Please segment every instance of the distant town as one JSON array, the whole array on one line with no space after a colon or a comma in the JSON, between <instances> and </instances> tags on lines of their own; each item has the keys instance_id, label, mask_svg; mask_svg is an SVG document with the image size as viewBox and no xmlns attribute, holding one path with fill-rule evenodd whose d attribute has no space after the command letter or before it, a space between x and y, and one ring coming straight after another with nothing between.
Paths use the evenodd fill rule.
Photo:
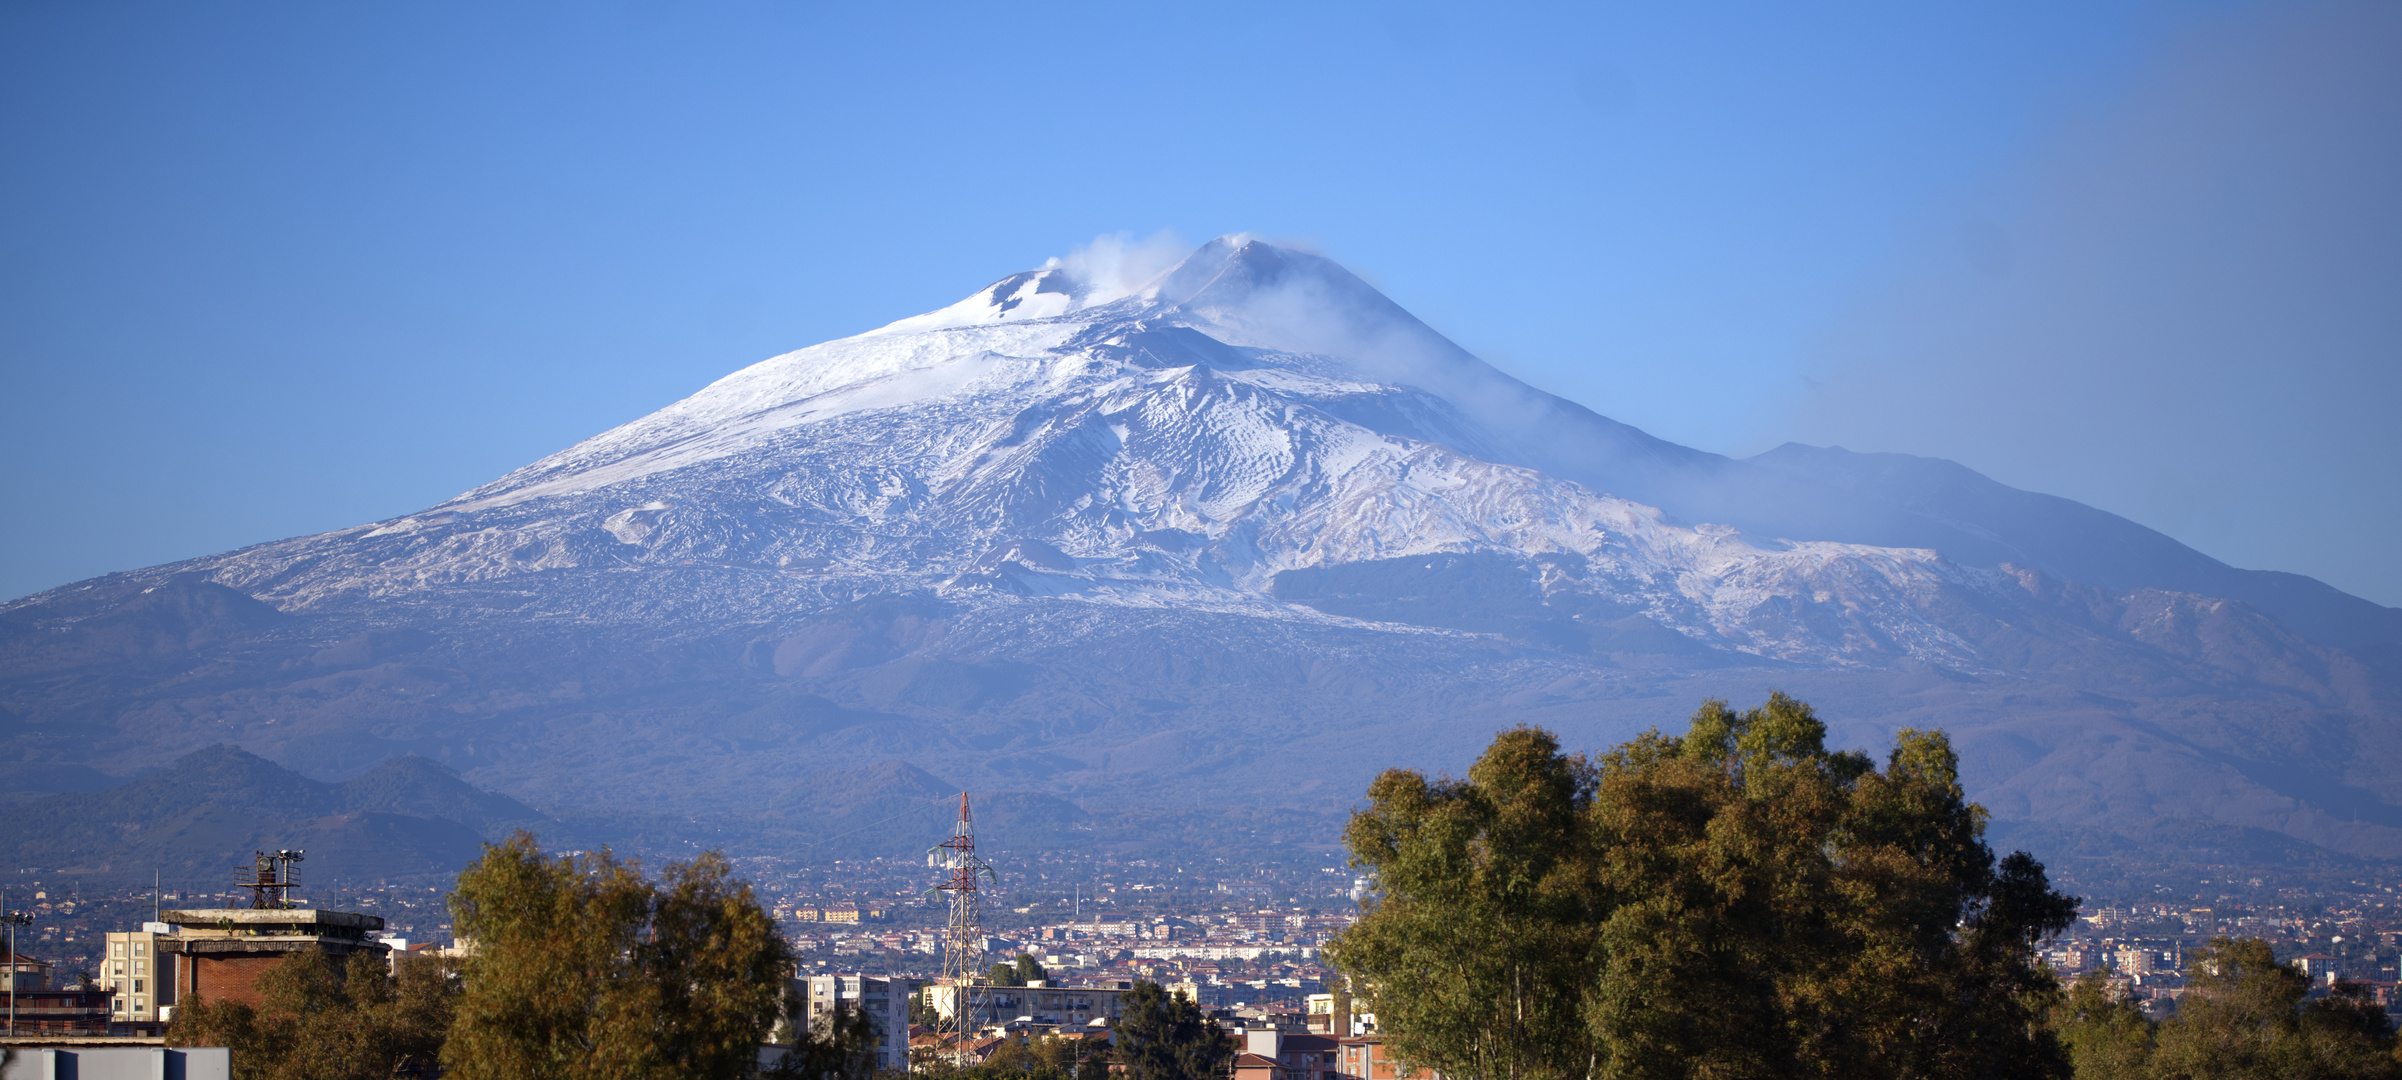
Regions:
<instances>
[{"instance_id":1,"label":"distant town","mask_svg":"<svg viewBox=\"0 0 2402 1080\"><path fill-rule=\"evenodd\" d=\"M1302 1027L1310 997L1329 994L1334 979L1321 954L1328 940L1354 922L1368 881L1347 868L1105 859L1052 850L1015 862L999 887L987 893L982 950L998 963L1025 954L1043 967L1049 986L1117 988L1142 979L1182 992L1229 1023ZM2186 984L2187 957L2215 936L2259 937L2321 990L2339 979L2366 983L2389 1010L2401 1011L2402 874L2338 877L2222 867L2218 877L2186 882L2184 900L2160 897L2170 886L2150 885L2154 898L2090 897L2072 927L2049 943L2041 956L2064 981L2094 971L2155 1016L2170 1014ZM945 901L928 890L933 874L920 859L867 858L816 865L770 857L734 860L799 956L799 977L847 974L914 984L933 980L944 948ZM81 1022L133 1031L159 1016L135 958L110 953L111 941L150 924L158 910L240 908L251 902L247 892L85 888L74 881L20 872L0 905L32 916L19 933L15 985L27 991L83 989L86 977L106 996L88 1003ZM327 883L294 900L299 907L366 914L382 920L381 941L402 953L455 946L444 889L430 885Z\"/></svg>"}]
</instances>

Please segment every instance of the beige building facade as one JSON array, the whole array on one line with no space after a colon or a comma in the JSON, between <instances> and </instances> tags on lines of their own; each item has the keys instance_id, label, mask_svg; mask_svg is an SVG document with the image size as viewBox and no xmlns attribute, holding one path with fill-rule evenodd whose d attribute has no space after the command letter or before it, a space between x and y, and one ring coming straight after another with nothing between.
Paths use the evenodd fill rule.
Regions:
<instances>
[{"instance_id":1,"label":"beige building facade","mask_svg":"<svg viewBox=\"0 0 2402 1080\"><path fill-rule=\"evenodd\" d=\"M1121 999L1132 987L1125 982L1109 988L1056 986L1039 983L1027 986L978 985L971 988L940 984L927 986L924 993L935 1012L946 1019L961 1014L963 997L970 1001L968 1028L975 1030L1024 1018L1036 1024L1080 1028L1097 1019L1113 1022L1121 1015Z\"/></svg>"},{"instance_id":2,"label":"beige building facade","mask_svg":"<svg viewBox=\"0 0 2402 1080\"><path fill-rule=\"evenodd\" d=\"M101 986L111 993L111 1019L130 1022L160 1022L167 1018L163 1011L175 1003L173 953L162 954L160 943L174 940L173 927L164 923L146 923L141 930L106 933L105 951L99 976Z\"/></svg>"},{"instance_id":3,"label":"beige building facade","mask_svg":"<svg viewBox=\"0 0 2402 1080\"><path fill-rule=\"evenodd\" d=\"M841 1013L863 1013L869 1021L874 1037L878 1069L907 1069L909 1062L910 999L920 986L919 980L847 974L830 974L794 978L788 985L788 992L797 999L798 1011L814 1029L822 1029ZM780 1042L794 1033L779 1034Z\"/></svg>"}]
</instances>

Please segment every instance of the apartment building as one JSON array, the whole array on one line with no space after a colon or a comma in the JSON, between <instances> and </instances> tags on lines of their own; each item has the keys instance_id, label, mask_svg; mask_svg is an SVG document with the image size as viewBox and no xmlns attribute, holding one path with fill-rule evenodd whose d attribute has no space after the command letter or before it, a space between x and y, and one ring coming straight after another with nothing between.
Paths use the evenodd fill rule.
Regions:
<instances>
[{"instance_id":1,"label":"apartment building","mask_svg":"<svg viewBox=\"0 0 2402 1080\"><path fill-rule=\"evenodd\" d=\"M47 989L50 984L52 967L51 963L18 952L0 965L0 969L5 971L4 977L0 977L0 990L33 992Z\"/></svg>"},{"instance_id":2,"label":"apartment building","mask_svg":"<svg viewBox=\"0 0 2402 1080\"><path fill-rule=\"evenodd\" d=\"M174 926L161 922L146 922L140 930L111 932L105 934L105 952L99 977L101 987L109 992L112 1019L123 1022L156 1023L168 1019L165 1011L175 1003L172 951L162 953L160 945L174 938Z\"/></svg>"},{"instance_id":3,"label":"apartment building","mask_svg":"<svg viewBox=\"0 0 2402 1080\"><path fill-rule=\"evenodd\" d=\"M1374 1019L1372 1014L1353 1014L1352 1000L1348 992L1326 992L1307 995L1304 999L1307 1031L1341 1038L1365 1036L1374 1032Z\"/></svg>"},{"instance_id":4,"label":"apartment building","mask_svg":"<svg viewBox=\"0 0 2402 1080\"><path fill-rule=\"evenodd\" d=\"M791 980L787 989L800 1003L802 1013L813 1027L828 1023L837 1011L857 1011L866 1014L874 1034L878 1069L907 1069L910 1033L909 1000L922 984L916 979L875 977L853 974L814 975Z\"/></svg>"},{"instance_id":5,"label":"apartment building","mask_svg":"<svg viewBox=\"0 0 2402 1080\"><path fill-rule=\"evenodd\" d=\"M973 1031L1025 1017L1035 1024L1080 1028L1098 1019L1114 1022L1121 1014L1121 998L1132 989L1129 981L1108 988L1055 986L1039 981L1026 986L979 985L969 989L951 985L931 985L926 988L926 996L937 1014L947 1018L961 1014L961 997L972 1000L967 1026Z\"/></svg>"},{"instance_id":6,"label":"apartment building","mask_svg":"<svg viewBox=\"0 0 2402 1080\"><path fill-rule=\"evenodd\" d=\"M1283 1031L1272 1027L1246 1028L1240 1033L1241 1051L1235 1064L1235 1080L1350 1080L1341 1072L1344 1041L1329 1035Z\"/></svg>"},{"instance_id":7,"label":"apartment building","mask_svg":"<svg viewBox=\"0 0 2402 1080\"><path fill-rule=\"evenodd\" d=\"M1380 1036L1371 1035L1362 1037L1338 1039L1336 1072L1345 1080L1443 1080L1442 1074L1429 1070L1415 1068L1391 1055Z\"/></svg>"}]
</instances>

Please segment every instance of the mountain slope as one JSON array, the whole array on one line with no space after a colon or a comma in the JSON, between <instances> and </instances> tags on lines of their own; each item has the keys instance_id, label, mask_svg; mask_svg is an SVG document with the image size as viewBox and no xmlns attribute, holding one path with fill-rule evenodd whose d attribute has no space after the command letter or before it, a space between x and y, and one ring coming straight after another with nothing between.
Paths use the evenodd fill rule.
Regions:
<instances>
[{"instance_id":1,"label":"mountain slope","mask_svg":"<svg viewBox=\"0 0 2402 1080\"><path fill-rule=\"evenodd\" d=\"M360 880L449 876L478 856L482 839L495 839L509 827L546 827L549 819L511 799L472 788L438 763L399 757L340 785L314 781L230 745L217 745L189 753L168 767L109 790L51 796L0 813L0 854L16 864L105 880L147 880L155 869L173 886L222 889L255 850L300 849L307 853L308 880Z\"/></svg>"},{"instance_id":2,"label":"mountain slope","mask_svg":"<svg viewBox=\"0 0 2402 1080\"><path fill-rule=\"evenodd\" d=\"M2393 674L2373 661L2395 613L2317 586L2231 570L2118 517L2002 486L1950 463L1789 447L1741 462L1663 442L1502 376L1325 259L1227 237L1133 292L1108 291L1055 268L1011 276L946 309L760 362L677 402L413 516L72 585L0 608L0 705L19 719L1 745L12 758L126 772L229 738L310 772L348 773L395 754L421 754L561 813L609 819L651 837L691 820L714 836L792 837L795 813L851 821L853 798L811 802L808 779L894 757L979 790L1039 790L1024 812L1054 834L1086 812L1214 812L1269 799L1298 813L1335 814L1381 766L1456 766L1498 725L1543 721L1594 744L1676 721L1704 695L1749 698L1781 685L1825 705L1845 737L1873 745L1900 724L1942 725L1991 756L1971 771L2021 821L2178 819L2268 830L2350 853L2402 855L2402 762ZM401 811L496 823L503 816L456 800Z\"/></svg>"}]
</instances>

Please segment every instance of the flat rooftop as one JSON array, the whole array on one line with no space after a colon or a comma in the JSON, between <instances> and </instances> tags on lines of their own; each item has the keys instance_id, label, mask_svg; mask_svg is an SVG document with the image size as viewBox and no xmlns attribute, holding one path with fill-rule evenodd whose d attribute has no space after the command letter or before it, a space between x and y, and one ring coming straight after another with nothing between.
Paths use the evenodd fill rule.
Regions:
<instances>
[{"instance_id":1,"label":"flat rooftop","mask_svg":"<svg viewBox=\"0 0 2402 1080\"><path fill-rule=\"evenodd\" d=\"M168 910L160 913L160 920L202 935L212 932L249 934L335 934L347 936L382 930L385 922L380 917L355 913L314 909L276 909L226 908L217 909Z\"/></svg>"}]
</instances>

